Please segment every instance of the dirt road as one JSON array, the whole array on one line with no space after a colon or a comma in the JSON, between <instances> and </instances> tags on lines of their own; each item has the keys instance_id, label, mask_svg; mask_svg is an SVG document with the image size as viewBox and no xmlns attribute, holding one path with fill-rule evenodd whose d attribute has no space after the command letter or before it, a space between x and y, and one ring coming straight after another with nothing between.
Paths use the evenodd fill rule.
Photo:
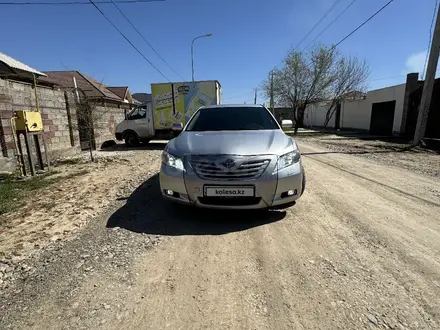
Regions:
<instances>
[{"instance_id":1,"label":"dirt road","mask_svg":"<svg viewBox=\"0 0 440 330\"><path fill-rule=\"evenodd\" d=\"M284 212L225 213L171 208L159 196L157 174L151 177L132 193L126 202L115 202L119 209L89 224L80 236L62 246L57 252L41 257L48 260L45 267L14 288L6 292L0 302L0 329L291 329L440 329L440 180L347 154L330 152L310 143L300 143L308 179L307 191L297 205Z\"/></svg>"}]
</instances>

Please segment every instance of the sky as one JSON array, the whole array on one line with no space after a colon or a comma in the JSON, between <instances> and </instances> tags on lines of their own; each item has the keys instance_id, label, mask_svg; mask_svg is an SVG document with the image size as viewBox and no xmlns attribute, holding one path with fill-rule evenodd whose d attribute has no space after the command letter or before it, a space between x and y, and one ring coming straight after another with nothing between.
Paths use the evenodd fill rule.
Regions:
<instances>
[{"instance_id":1,"label":"sky","mask_svg":"<svg viewBox=\"0 0 440 330\"><path fill-rule=\"evenodd\" d=\"M191 40L197 36L212 33L212 37L199 39L194 42L194 58L195 80L219 80L222 86L224 103L253 103L253 89L260 87L270 70L281 62L289 50L295 47L329 8L334 4L336 0L166 0L144 3L116 3L119 7L166 62L187 81L191 80ZM131 92L150 92L150 83L173 81L183 81L155 53L126 21L113 4L97 4L100 8L126 36L166 77L162 76L128 43L92 5L27 5L21 6L1 5L5 0L0 0L0 14L3 29L1 38L0 51L40 71L59 70L78 70L107 85L116 86L129 86ZM370 89L374 89L404 83L408 72L422 72L430 37L430 28L434 10L435 0L395 0L383 11L338 47L342 54L349 56L353 55L366 60L370 67L371 73L368 84ZM385 4L389 0L357 0L339 19L315 41L330 46L339 41ZM353 0L339 0L337 6L297 49L307 46ZM258 103L265 102L264 96L259 92ZM15 2L39 2L36 0L15 0Z\"/></svg>"}]
</instances>

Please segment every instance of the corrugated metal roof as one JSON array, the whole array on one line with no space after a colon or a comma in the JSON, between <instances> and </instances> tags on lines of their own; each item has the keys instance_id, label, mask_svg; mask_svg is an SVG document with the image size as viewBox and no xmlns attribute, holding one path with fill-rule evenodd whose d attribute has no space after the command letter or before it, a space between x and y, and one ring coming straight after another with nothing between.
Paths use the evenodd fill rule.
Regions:
<instances>
[{"instance_id":1,"label":"corrugated metal roof","mask_svg":"<svg viewBox=\"0 0 440 330\"><path fill-rule=\"evenodd\" d=\"M20 62L5 54L0 52L0 61L4 63L11 68L35 74L39 76L46 76L45 74L36 70L21 62Z\"/></svg>"}]
</instances>

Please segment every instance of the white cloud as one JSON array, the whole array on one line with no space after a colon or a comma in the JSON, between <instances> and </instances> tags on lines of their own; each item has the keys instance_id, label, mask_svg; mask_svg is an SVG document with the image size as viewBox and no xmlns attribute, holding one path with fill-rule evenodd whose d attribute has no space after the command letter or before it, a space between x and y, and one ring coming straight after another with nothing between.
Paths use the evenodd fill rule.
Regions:
<instances>
[{"instance_id":1,"label":"white cloud","mask_svg":"<svg viewBox=\"0 0 440 330\"><path fill-rule=\"evenodd\" d=\"M417 72L421 74L424 70L425 60L427 55L427 51L426 50L421 52L415 53L409 56L406 61L405 65L405 69L403 73L406 74L412 72Z\"/></svg>"}]
</instances>

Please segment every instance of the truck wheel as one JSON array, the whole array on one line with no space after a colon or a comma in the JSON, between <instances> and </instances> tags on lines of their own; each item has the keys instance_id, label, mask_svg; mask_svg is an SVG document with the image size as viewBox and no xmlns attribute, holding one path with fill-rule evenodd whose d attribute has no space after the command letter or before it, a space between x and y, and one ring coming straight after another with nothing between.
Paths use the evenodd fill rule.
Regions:
<instances>
[{"instance_id":1,"label":"truck wheel","mask_svg":"<svg viewBox=\"0 0 440 330\"><path fill-rule=\"evenodd\" d=\"M139 145L140 142L138 136L136 134L132 133L129 133L125 134L125 144L130 147L134 147Z\"/></svg>"}]
</instances>

